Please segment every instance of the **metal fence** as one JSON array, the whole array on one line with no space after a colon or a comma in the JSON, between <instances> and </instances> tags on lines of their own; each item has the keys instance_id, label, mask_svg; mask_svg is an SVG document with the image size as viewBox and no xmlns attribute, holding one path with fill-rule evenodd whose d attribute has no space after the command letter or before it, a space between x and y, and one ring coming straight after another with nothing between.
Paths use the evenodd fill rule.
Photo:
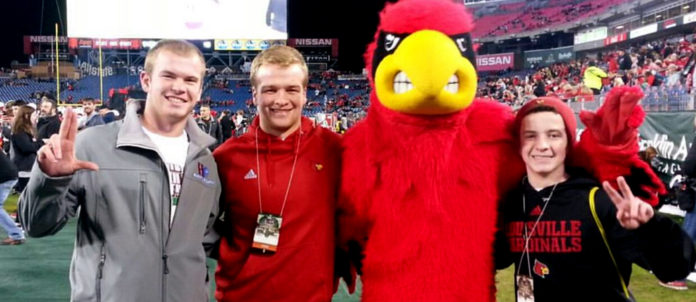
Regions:
<instances>
[{"instance_id":1,"label":"metal fence","mask_svg":"<svg viewBox=\"0 0 696 302\"><path fill-rule=\"evenodd\" d=\"M660 88L654 89L649 88L645 93L644 97L641 101L641 105L646 112L686 111L692 111L696 109L694 103L694 95L679 89L664 89ZM598 109L604 101L606 94L595 96L595 100L591 101L580 100L578 101L571 101L567 104L577 113L583 110L594 111Z\"/></svg>"}]
</instances>

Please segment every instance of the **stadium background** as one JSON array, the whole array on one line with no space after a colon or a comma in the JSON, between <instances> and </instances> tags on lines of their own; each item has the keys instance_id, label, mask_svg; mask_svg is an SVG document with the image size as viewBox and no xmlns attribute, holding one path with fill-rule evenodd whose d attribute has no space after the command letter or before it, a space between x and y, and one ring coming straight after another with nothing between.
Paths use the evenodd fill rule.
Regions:
<instances>
[{"instance_id":1,"label":"stadium background","mask_svg":"<svg viewBox=\"0 0 696 302\"><path fill-rule=\"evenodd\" d=\"M672 43L693 42L695 1L639 0L611 0L601 2L556 0L522 1L517 0L487 1L471 0L469 5L479 24L474 34L478 44L480 78L479 88L507 79L531 77L547 65L594 60L602 61L601 56L621 50L637 49L652 43ZM315 116L323 114L332 125L345 114L359 120L367 105L368 86L362 74L364 49L372 39L378 20L377 13L387 1L350 1L288 0L288 37L296 43L308 45L303 52L314 69L331 68L340 72L331 74L317 69L313 74L310 107L304 114ZM2 37L4 43L0 50L0 67L5 68L0 75L0 101L28 97L31 92L55 90L55 82L18 77L16 70L31 70L29 54L35 54L36 66L50 61L51 42L41 37L54 35L54 24L59 23L61 37L65 35L67 17L66 0L12 1L3 4L9 14L0 20L0 26L7 29ZM67 276L74 231L74 221L57 236L29 241L24 246L0 251L0 297L2 301L65 301L69 289ZM660 147L662 164L661 175L666 182L674 182L682 159L680 150L693 139L693 91L685 85L679 90L650 94L644 103L650 126L641 129L641 147L651 146ZM204 98L220 109L248 109L248 88L240 61L251 61L254 51L247 52L246 58L239 52L220 51L217 58L210 49L207 57L220 76L225 67L230 67L231 72L221 77L210 77ZM62 65L74 67L79 76L61 85L63 102L76 102L83 96L99 97L99 80L95 72L94 49L72 52L67 38L59 47L65 56ZM108 97L111 90L118 97L120 90L137 84L137 73L130 72L130 66L137 67L137 49L132 50L135 64L124 67L123 49L105 49L103 57L111 71L104 79L103 93ZM671 292L656 286L656 279L638 267L631 283L641 301L691 301L694 289L683 293ZM500 301L511 301L510 284L511 277L509 269L500 273ZM575 109L594 109L601 101L601 96L588 102L571 102ZM356 301L357 296L349 297L339 290L335 301ZM226 57L234 57L234 64L217 64ZM659 103L669 93L669 102ZM523 27L513 20L527 21ZM678 217L679 209L671 209ZM87 69L81 66L88 61ZM27 52L27 36L30 44Z\"/></svg>"}]
</instances>

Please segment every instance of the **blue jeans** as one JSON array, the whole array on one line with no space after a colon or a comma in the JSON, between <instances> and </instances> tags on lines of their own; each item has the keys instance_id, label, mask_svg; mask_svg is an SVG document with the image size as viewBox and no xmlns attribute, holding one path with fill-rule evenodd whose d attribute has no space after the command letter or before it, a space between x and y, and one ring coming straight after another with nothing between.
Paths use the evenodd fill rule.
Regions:
<instances>
[{"instance_id":1,"label":"blue jeans","mask_svg":"<svg viewBox=\"0 0 696 302\"><path fill-rule=\"evenodd\" d=\"M695 208L691 210L692 211L686 213L684 221L682 227L695 244L696 244L696 208ZM696 267L695 270L696 272Z\"/></svg>"},{"instance_id":2,"label":"blue jeans","mask_svg":"<svg viewBox=\"0 0 696 302\"><path fill-rule=\"evenodd\" d=\"M691 210L691 211L686 213L683 225L682 227L686 233L690 236L692 240L696 243L696 208Z\"/></svg>"},{"instance_id":3,"label":"blue jeans","mask_svg":"<svg viewBox=\"0 0 696 302\"><path fill-rule=\"evenodd\" d=\"M8 214L4 208L4 204L11 191L11 190L18 180L16 179L0 183L0 226L8 233L9 237L15 240L19 240L24 239L24 235L21 229L17 227L14 221Z\"/></svg>"}]
</instances>

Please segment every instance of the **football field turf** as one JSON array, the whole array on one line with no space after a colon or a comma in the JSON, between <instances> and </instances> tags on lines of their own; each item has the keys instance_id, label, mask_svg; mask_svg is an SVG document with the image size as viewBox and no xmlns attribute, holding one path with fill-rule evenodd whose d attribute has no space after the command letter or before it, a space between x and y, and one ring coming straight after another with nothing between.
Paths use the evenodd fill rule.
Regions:
<instances>
[{"instance_id":1,"label":"football field turf","mask_svg":"<svg viewBox=\"0 0 696 302\"><path fill-rule=\"evenodd\" d=\"M70 288L69 287L68 272L74 241L76 220L72 219L57 235L40 238L29 238L25 244L16 246L0 246L0 302L38 302L69 301ZM686 291L676 291L663 288L658 285L656 278L641 268L634 266L630 287L638 301L681 302L696 301L696 284L689 283L690 289ZM498 287L498 302L514 302L512 282L512 267L498 272L496 279ZM348 295L342 283L333 300L342 302L359 301L359 294ZM6 203L6 209L14 211L17 197L15 194ZM209 260L210 273L212 277L215 265L213 260ZM0 238L7 236L1 231ZM211 283L211 298L213 287L215 283Z\"/></svg>"}]
</instances>

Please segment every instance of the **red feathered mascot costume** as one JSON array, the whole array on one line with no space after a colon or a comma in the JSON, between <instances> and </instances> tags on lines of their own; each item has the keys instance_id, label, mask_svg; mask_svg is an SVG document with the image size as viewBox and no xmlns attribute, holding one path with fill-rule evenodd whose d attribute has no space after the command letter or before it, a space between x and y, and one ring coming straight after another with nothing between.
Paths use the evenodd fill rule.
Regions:
<instances>
[{"instance_id":1,"label":"red feathered mascot costume","mask_svg":"<svg viewBox=\"0 0 696 302\"><path fill-rule=\"evenodd\" d=\"M373 43L367 49L366 62L372 87L371 104L366 119L351 129L344 137L342 192L339 217L339 243L353 254L360 253L357 267L363 283L362 301L495 301L493 247L499 197L523 178L524 168L512 130L514 117L509 107L494 102L474 100L477 77L470 33L473 27L472 18L463 5L444 0L405 0L385 8ZM598 134L586 147L591 150L577 153L599 157L592 150L613 150L622 155L586 163L617 167L593 172L605 179L614 179L640 165L637 154L636 128L642 119L642 112L636 105L642 94L624 89L613 92L612 103L620 108L615 120L607 122L599 112L587 117L593 120L589 134ZM608 142L616 146L635 145L635 149L626 150L599 145ZM611 136L606 136L606 128L612 128Z\"/></svg>"}]
</instances>

